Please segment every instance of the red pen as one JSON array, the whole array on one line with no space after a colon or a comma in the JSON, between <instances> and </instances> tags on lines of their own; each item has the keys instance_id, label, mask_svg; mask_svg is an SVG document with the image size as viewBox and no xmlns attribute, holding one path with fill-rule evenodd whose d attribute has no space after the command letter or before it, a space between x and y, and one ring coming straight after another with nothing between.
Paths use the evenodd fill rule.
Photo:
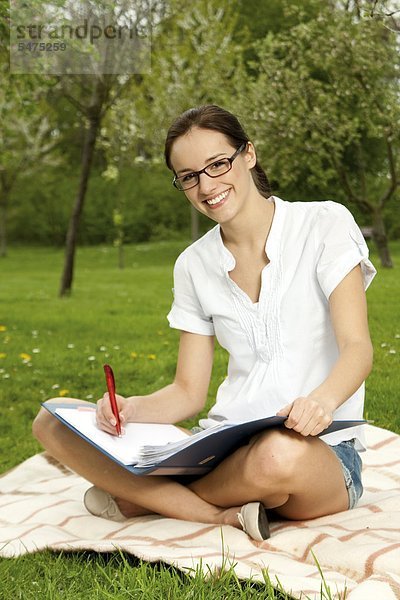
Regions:
<instances>
[{"instance_id":1,"label":"red pen","mask_svg":"<svg viewBox=\"0 0 400 600\"><path fill-rule=\"evenodd\" d=\"M110 365L106 364L103 366L105 374L108 392L112 411L114 416L116 420L116 427L117 434L120 438L122 434L118 408L117 405L115 393L115 380L114 376L113 371Z\"/></svg>"}]
</instances>

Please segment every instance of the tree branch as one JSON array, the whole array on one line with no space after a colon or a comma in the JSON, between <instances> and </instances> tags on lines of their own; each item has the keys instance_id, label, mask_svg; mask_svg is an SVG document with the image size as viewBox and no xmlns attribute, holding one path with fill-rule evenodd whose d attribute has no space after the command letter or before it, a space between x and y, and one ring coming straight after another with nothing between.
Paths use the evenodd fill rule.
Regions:
<instances>
[{"instance_id":1,"label":"tree branch","mask_svg":"<svg viewBox=\"0 0 400 600\"><path fill-rule=\"evenodd\" d=\"M389 165L389 169L391 180L391 184L386 192L382 196L379 201L379 205L382 209L394 193L399 183L397 176L395 160L392 143L390 137L386 136L387 153L388 157Z\"/></svg>"},{"instance_id":2,"label":"tree branch","mask_svg":"<svg viewBox=\"0 0 400 600\"><path fill-rule=\"evenodd\" d=\"M375 10L378 3L378 0L374 0L373 5L371 8L370 17L372 17L373 18L375 14Z\"/></svg>"},{"instance_id":3,"label":"tree branch","mask_svg":"<svg viewBox=\"0 0 400 600\"><path fill-rule=\"evenodd\" d=\"M73 106L78 109L79 112L84 115L87 116L87 107L86 107L77 100L73 96L69 94L65 88L63 88L65 97L66 97Z\"/></svg>"},{"instance_id":4,"label":"tree branch","mask_svg":"<svg viewBox=\"0 0 400 600\"><path fill-rule=\"evenodd\" d=\"M343 187L349 198L353 201L357 203L359 199L353 191L349 182L347 174L344 169L336 159L336 158L332 157L333 163Z\"/></svg>"},{"instance_id":5,"label":"tree branch","mask_svg":"<svg viewBox=\"0 0 400 600\"><path fill-rule=\"evenodd\" d=\"M359 1L360 0L355 0L354 5L355 3L355 11L358 19L361 19L361 7Z\"/></svg>"},{"instance_id":6,"label":"tree branch","mask_svg":"<svg viewBox=\"0 0 400 600\"><path fill-rule=\"evenodd\" d=\"M115 94L111 99L109 93L107 99L105 102L103 106L102 115L103 117L108 110L117 100L121 95L122 93L128 86L131 81L131 77L129 77L124 83L120 85Z\"/></svg>"},{"instance_id":7,"label":"tree branch","mask_svg":"<svg viewBox=\"0 0 400 600\"><path fill-rule=\"evenodd\" d=\"M350 201L351 201L358 205L364 212L368 213L372 213L374 209L373 205L364 197L363 198L357 195L353 190L350 183L348 176L344 167L334 158L332 158L333 163L338 175L340 181Z\"/></svg>"}]
</instances>

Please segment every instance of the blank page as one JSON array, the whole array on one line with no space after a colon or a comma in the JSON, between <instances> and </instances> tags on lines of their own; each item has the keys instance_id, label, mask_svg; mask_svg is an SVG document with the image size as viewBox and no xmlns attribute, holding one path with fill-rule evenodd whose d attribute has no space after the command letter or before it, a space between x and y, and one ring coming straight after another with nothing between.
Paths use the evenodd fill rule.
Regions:
<instances>
[{"instance_id":1,"label":"blank page","mask_svg":"<svg viewBox=\"0 0 400 600\"><path fill-rule=\"evenodd\" d=\"M189 435L174 425L167 424L130 423L124 424L125 434L120 438L112 435L100 430L96 425L95 410L90 408L82 407L76 408L57 408L55 412L75 429L85 436L91 441L126 465L131 465L138 462L140 448L148 444L161 446L173 442L187 438Z\"/></svg>"}]
</instances>

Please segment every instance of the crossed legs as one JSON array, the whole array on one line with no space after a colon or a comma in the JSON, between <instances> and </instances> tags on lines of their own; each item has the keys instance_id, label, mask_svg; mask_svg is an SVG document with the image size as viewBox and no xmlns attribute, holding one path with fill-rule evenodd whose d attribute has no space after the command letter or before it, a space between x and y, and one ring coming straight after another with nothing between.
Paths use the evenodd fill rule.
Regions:
<instances>
[{"instance_id":1,"label":"crossed legs","mask_svg":"<svg viewBox=\"0 0 400 600\"><path fill-rule=\"evenodd\" d=\"M349 502L342 469L339 460L327 444L314 437L304 437L289 430L275 429L258 435L247 445L240 448L209 473L188 486L203 499L220 506L229 506L232 501L240 505L255 499L262 502L265 507L288 519L300 520L313 518L346 510Z\"/></svg>"},{"instance_id":2,"label":"crossed legs","mask_svg":"<svg viewBox=\"0 0 400 600\"><path fill-rule=\"evenodd\" d=\"M141 514L157 513L167 517L206 523L227 524L240 527L237 516L241 506L249 502L258 501L285 518L294 519L307 519L346 510L348 506L348 498L340 463L333 451L320 439L309 437L305 438L288 430L272 430L254 437L249 444L240 448L208 474L185 486L167 477L136 477L109 459L62 424L45 410L41 409L33 424L33 433L50 454L62 463L98 487L108 492L117 499L121 510L127 516L137 516Z\"/></svg>"}]
</instances>

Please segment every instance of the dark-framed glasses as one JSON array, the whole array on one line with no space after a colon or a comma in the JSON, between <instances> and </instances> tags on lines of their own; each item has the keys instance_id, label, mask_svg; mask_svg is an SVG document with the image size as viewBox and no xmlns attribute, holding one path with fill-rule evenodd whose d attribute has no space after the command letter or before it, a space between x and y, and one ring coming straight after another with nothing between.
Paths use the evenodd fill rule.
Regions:
<instances>
[{"instance_id":1,"label":"dark-framed glasses","mask_svg":"<svg viewBox=\"0 0 400 600\"><path fill-rule=\"evenodd\" d=\"M204 173L211 178L216 178L226 173L231 170L233 161L247 146L247 142L241 143L241 145L230 158L222 158L208 165L200 171L195 171L184 174L180 176L175 176L172 183L178 191L186 191L198 185L200 180L200 175Z\"/></svg>"}]
</instances>

